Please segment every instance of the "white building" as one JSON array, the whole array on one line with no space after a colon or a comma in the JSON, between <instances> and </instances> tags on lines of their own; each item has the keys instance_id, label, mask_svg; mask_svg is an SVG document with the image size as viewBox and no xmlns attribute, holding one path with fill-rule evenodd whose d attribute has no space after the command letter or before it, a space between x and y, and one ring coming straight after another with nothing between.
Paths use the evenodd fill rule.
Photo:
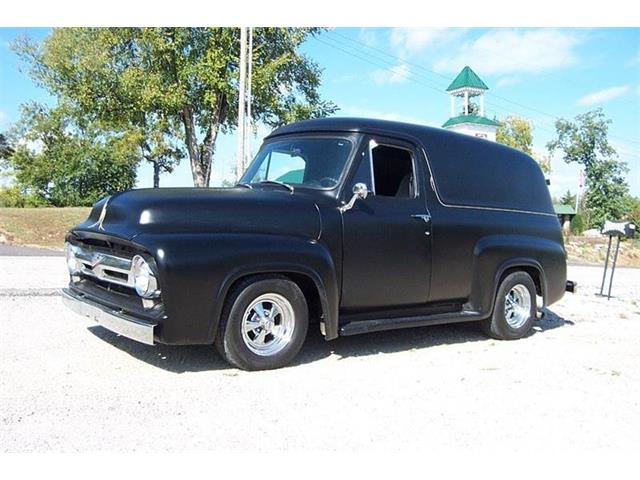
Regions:
<instances>
[{"instance_id":1,"label":"white building","mask_svg":"<svg viewBox=\"0 0 640 480\"><path fill-rule=\"evenodd\" d=\"M451 98L451 117L441 126L456 132L496 141L496 131L499 123L485 116L484 93L488 90L487 86L470 67L465 66L449 86L447 90ZM462 100L461 109L458 105L458 99Z\"/></svg>"}]
</instances>

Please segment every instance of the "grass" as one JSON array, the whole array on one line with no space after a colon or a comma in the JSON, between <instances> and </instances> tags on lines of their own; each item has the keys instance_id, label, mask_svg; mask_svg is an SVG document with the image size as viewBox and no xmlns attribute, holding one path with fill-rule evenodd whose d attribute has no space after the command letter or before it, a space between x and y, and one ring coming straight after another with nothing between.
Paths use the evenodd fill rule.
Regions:
<instances>
[{"instance_id":1,"label":"grass","mask_svg":"<svg viewBox=\"0 0 640 480\"><path fill-rule=\"evenodd\" d=\"M63 248L65 233L73 226L85 220L89 214L90 208L84 207L72 207L68 208L0 208L0 234L5 236L9 243L28 245L59 249Z\"/></svg>"}]
</instances>

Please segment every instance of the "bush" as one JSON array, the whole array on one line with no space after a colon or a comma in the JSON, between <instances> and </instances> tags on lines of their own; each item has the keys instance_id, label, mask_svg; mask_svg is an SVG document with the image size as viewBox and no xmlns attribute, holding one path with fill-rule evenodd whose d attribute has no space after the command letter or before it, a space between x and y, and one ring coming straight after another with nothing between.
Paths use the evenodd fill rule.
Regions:
<instances>
[{"instance_id":1,"label":"bush","mask_svg":"<svg viewBox=\"0 0 640 480\"><path fill-rule=\"evenodd\" d=\"M571 231L574 235L580 235L585 229L585 223L581 215L580 214L576 214L573 218L570 223L570 227Z\"/></svg>"},{"instance_id":2,"label":"bush","mask_svg":"<svg viewBox=\"0 0 640 480\"><path fill-rule=\"evenodd\" d=\"M38 207L48 205L45 201L34 195L23 192L19 186L13 185L15 186L6 186L0 187L0 207L17 207L21 208L26 207Z\"/></svg>"}]
</instances>

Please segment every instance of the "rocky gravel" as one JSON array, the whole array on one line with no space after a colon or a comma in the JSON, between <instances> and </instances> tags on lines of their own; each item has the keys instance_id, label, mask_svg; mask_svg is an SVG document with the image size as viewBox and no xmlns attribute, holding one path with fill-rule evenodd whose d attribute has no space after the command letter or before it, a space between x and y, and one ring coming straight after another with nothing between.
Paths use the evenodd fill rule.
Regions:
<instances>
[{"instance_id":1,"label":"rocky gravel","mask_svg":"<svg viewBox=\"0 0 640 480\"><path fill-rule=\"evenodd\" d=\"M221 450L270 452L283 450L400 451L440 448L480 448L534 451L640 450L640 269L617 269L611 301L595 295L601 280L600 267L570 267L569 278L579 281L579 291L550 307L528 338L507 343L484 338L473 323L362 335L325 342L317 331L311 331L301 354L291 367L273 371L250 373L228 367L209 346L186 347L146 346L118 336L66 310L55 290L65 282L63 257L0 257L0 451L144 451Z\"/></svg>"}]
</instances>

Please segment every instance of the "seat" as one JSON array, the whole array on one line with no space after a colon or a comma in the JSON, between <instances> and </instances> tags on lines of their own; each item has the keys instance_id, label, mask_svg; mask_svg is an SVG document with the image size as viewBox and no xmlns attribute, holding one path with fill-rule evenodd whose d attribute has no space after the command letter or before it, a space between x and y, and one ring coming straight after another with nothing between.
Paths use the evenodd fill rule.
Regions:
<instances>
[{"instance_id":1,"label":"seat","mask_svg":"<svg viewBox=\"0 0 640 480\"><path fill-rule=\"evenodd\" d=\"M413 195L413 189L412 174L408 172L403 178L400 183L395 195L396 198L411 198Z\"/></svg>"}]
</instances>

